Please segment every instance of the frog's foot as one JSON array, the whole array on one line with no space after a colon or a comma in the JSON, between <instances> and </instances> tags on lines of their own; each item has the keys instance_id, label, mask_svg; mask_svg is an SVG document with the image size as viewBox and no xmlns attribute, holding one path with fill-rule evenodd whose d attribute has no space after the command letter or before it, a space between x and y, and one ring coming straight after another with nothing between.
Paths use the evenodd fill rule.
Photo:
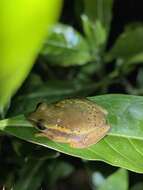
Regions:
<instances>
[{"instance_id":1,"label":"frog's foot","mask_svg":"<svg viewBox=\"0 0 143 190\"><path fill-rule=\"evenodd\" d=\"M70 147L75 148L79 148L79 149L83 148L87 148L88 147L84 144L82 143L84 142L71 142L70 145Z\"/></svg>"},{"instance_id":2,"label":"frog's foot","mask_svg":"<svg viewBox=\"0 0 143 190\"><path fill-rule=\"evenodd\" d=\"M36 132L35 137L46 137L48 136L44 133L37 133Z\"/></svg>"},{"instance_id":3,"label":"frog's foot","mask_svg":"<svg viewBox=\"0 0 143 190\"><path fill-rule=\"evenodd\" d=\"M72 140L71 142L70 140L70 147L75 148L86 148L87 146L85 140L87 135L80 135L82 136L77 136L73 139Z\"/></svg>"},{"instance_id":4,"label":"frog's foot","mask_svg":"<svg viewBox=\"0 0 143 190\"><path fill-rule=\"evenodd\" d=\"M86 147L88 147L92 145L97 143L98 142L106 135L110 128L110 126L109 125L105 125L103 128L103 126L96 131L89 133L85 138L84 145L85 143Z\"/></svg>"},{"instance_id":5,"label":"frog's foot","mask_svg":"<svg viewBox=\"0 0 143 190\"><path fill-rule=\"evenodd\" d=\"M100 140L106 135L110 128L110 126L109 125L105 125L104 127L98 129L97 131L91 132L83 137L80 138L75 141L75 140L70 143L70 146L73 148L87 148L92 145L97 143Z\"/></svg>"}]
</instances>

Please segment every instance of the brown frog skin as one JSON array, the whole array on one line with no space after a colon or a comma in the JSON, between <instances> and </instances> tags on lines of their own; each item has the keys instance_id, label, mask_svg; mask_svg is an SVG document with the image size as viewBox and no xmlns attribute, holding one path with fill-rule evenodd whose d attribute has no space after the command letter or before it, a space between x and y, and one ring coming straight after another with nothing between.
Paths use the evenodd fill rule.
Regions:
<instances>
[{"instance_id":1,"label":"brown frog skin","mask_svg":"<svg viewBox=\"0 0 143 190\"><path fill-rule=\"evenodd\" d=\"M100 139L104 137L108 131L110 127L107 123L106 125L106 119L107 111L102 108L93 102L87 99L66 99L56 103L52 104L40 103L37 107L36 111L30 114L29 113L28 120L42 133L39 133L35 136L44 136L55 142L66 143L70 144L71 147L78 148L84 148L88 147L93 144L97 143Z\"/></svg>"}]
</instances>

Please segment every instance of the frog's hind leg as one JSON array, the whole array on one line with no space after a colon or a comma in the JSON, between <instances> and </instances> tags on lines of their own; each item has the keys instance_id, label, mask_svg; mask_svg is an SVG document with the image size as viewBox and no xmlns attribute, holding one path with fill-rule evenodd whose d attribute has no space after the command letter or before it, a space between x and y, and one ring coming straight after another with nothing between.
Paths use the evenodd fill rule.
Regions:
<instances>
[{"instance_id":1,"label":"frog's hind leg","mask_svg":"<svg viewBox=\"0 0 143 190\"><path fill-rule=\"evenodd\" d=\"M82 143L84 142L71 142L70 145L70 147L75 148L86 148L86 146Z\"/></svg>"},{"instance_id":2,"label":"frog's hind leg","mask_svg":"<svg viewBox=\"0 0 143 190\"><path fill-rule=\"evenodd\" d=\"M86 148L94 144L95 144L106 135L110 128L110 126L106 125L103 127L101 127L96 130L97 131L91 132L88 134L79 139L79 140L71 142L70 145L71 147L76 148Z\"/></svg>"},{"instance_id":3,"label":"frog's hind leg","mask_svg":"<svg viewBox=\"0 0 143 190\"><path fill-rule=\"evenodd\" d=\"M70 146L73 148L86 148L85 142L83 141L85 141L85 137L87 136L83 135L81 136L77 136L70 142Z\"/></svg>"},{"instance_id":4,"label":"frog's hind leg","mask_svg":"<svg viewBox=\"0 0 143 190\"><path fill-rule=\"evenodd\" d=\"M85 139L85 145L88 146L95 144L101 140L107 133L109 131L110 127L109 125L105 125L104 127L99 127L97 131L92 132L87 135Z\"/></svg>"}]
</instances>

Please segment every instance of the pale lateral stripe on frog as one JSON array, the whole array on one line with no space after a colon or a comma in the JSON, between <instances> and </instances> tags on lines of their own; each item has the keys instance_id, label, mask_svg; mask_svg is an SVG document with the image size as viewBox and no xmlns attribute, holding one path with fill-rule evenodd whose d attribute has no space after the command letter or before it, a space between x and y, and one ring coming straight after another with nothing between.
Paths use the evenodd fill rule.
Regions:
<instances>
[{"instance_id":1,"label":"pale lateral stripe on frog","mask_svg":"<svg viewBox=\"0 0 143 190\"><path fill-rule=\"evenodd\" d=\"M80 131L68 129L69 128L62 127L58 125L59 126L53 125L49 125L45 128L48 128L46 130L50 129L53 130L51 129L58 131L68 134L73 134L73 133L77 135L82 134L80 135L84 134L88 134L87 133L87 130L80 130ZM88 131L89 132L91 132L95 130L95 129L92 128L92 129ZM102 128L101 129L102 131Z\"/></svg>"}]
</instances>

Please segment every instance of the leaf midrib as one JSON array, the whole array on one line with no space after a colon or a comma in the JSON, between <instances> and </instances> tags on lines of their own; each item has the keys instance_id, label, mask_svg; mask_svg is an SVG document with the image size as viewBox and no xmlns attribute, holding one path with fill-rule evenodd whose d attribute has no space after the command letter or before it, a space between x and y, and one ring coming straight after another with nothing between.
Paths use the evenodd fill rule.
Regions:
<instances>
[{"instance_id":1,"label":"leaf midrib","mask_svg":"<svg viewBox=\"0 0 143 190\"><path fill-rule=\"evenodd\" d=\"M12 120L13 123L8 124L11 119L4 119L6 120L1 120L0 123L0 130L5 131L4 127L17 127L21 126L19 127L29 128L33 128L32 124L31 126L28 122L26 123L22 123L20 120L20 123L14 122ZM143 137L135 136L128 135L115 133L111 132L108 133L109 136L120 137L132 139L138 140L142 140L143 142ZM13 119L17 119L15 118L17 117L13 118ZM6 131L8 132L7 129Z\"/></svg>"}]
</instances>

